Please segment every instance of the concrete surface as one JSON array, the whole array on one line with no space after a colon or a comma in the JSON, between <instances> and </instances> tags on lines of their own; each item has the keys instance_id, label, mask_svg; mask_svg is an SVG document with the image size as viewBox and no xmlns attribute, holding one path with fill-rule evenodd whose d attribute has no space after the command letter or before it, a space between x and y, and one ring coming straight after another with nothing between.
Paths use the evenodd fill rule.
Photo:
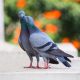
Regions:
<instances>
[{"instance_id":1,"label":"concrete surface","mask_svg":"<svg viewBox=\"0 0 80 80\"><path fill-rule=\"evenodd\" d=\"M24 68L24 67L29 65L29 59L25 52L22 50L21 49L21 48L15 46L9 45L6 43L5 46L7 46L3 49L0 48L1 49L0 52L0 80L80 80L80 58L76 57L73 59L72 60L72 64L71 62L72 67L71 68L67 68L60 63L59 65L55 65L54 63L54 65L50 64L48 65L52 68L48 69L38 69L32 68L34 69ZM40 61L40 66L43 66L43 62L42 57ZM36 61L34 57L34 61L33 66L37 65L36 64Z\"/></svg>"}]
</instances>

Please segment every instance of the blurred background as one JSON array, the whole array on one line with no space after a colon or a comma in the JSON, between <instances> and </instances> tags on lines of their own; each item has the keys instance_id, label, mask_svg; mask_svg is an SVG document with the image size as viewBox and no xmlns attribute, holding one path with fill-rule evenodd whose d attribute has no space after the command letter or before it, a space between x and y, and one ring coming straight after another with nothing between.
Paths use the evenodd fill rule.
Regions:
<instances>
[{"instance_id":1,"label":"blurred background","mask_svg":"<svg viewBox=\"0 0 80 80\"><path fill-rule=\"evenodd\" d=\"M19 20L17 14L19 10L24 10L26 14L26 15L31 16L34 18L34 22L37 27L44 32L45 32L57 43L72 43L75 47L76 48L78 49L79 53L80 56L80 0L4 0L4 30L5 40L10 43L13 44L18 44L18 39L20 32L20 25Z\"/></svg>"}]
</instances>

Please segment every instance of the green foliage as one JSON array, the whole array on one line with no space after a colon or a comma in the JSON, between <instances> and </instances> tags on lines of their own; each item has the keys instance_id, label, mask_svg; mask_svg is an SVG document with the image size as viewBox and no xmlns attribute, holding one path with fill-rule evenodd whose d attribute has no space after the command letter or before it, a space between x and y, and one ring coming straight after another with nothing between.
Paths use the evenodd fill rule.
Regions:
<instances>
[{"instance_id":1,"label":"green foliage","mask_svg":"<svg viewBox=\"0 0 80 80\"><path fill-rule=\"evenodd\" d=\"M66 2L63 0L26 0L26 4L27 3L23 10L27 13L26 14L31 16L35 18L33 19L38 19L43 22L43 26L45 26L45 24L50 23L58 25L59 29L59 33L58 31L59 34L54 35L54 36L50 34L50 35L54 40L59 41L64 37L69 37L71 39L76 39L74 38L79 39L80 37L80 28L79 30L80 24L80 5L77 3L73 2L69 1L71 2ZM5 4L4 3L5 13L5 28L6 26L5 34L7 33L6 31L10 24L14 23L15 25L18 21L18 17L17 14L20 9L20 7L19 9L16 5L17 0L4 0ZM60 10L62 14L61 18L59 19L47 20L44 18L43 18L42 14L47 11L54 10L54 9L56 10ZM7 40L11 39L11 37L10 37L11 35L6 35ZM12 25L11 27L13 27Z\"/></svg>"},{"instance_id":2,"label":"green foliage","mask_svg":"<svg viewBox=\"0 0 80 80\"><path fill-rule=\"evenodd\" d=\"M79 39L80 35L79 36L80 31L79 26L80 28L80 21L79 23L80 19L80 9L79 11L80 6L76 4L73 4L69 6L62 9L61 8L62 14L62 16L60 20L61 20L61 29L60 33L61 37L69 37L71 39L75 39L75 38Z\"/></svg>"}]
</instances>

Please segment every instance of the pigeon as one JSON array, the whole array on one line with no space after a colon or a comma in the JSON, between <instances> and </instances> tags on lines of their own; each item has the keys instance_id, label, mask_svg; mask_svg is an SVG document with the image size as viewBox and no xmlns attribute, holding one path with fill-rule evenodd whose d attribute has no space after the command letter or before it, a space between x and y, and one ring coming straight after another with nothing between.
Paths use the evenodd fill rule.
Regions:
<instances>
[{"instance_id":1,"label":"pigeon","mask_svg":"<svg viewBox=\"0 0 80 80\"><path fill-rule=\"evenodd\" d=\"M30 63L29 67L26 68L32 68L33 57L36 56L37 60L37 68L39 68L39 58L37 52L34 50L33 49L29 41L29 33L28 28L26 24L26 20L27 16L26 17L24 11L20 10L22 11L19 11L18 15L20 20L21 25L21 29L20 34L18 41L21 48L26 52L29 57L30 61ZM23 20L23 18L24 18L24 19Z\"/></svg>"},{"instance_id":2,"label":"pigeon","mask_svg":"<svg viewBox=\"0 0 80 80\"><path fill-rule=\"evenodd\" d=\"M37 64L36 68L40 68L39 65L39 57L42 57L40 56L39 56L38 52L32 48L31 43L30 45L29 37L30 35L27 25L28 27L27 23L27 19L28 19L32 18L29 16L25 16L25 12L21 10L22 11L19 11L18 15L20 20L21 26L21 30L20 35L18 41L21 48L26 52L30 59L30 63L29 67L26 68L32 68L33 57L35 56L37 60ZM58 61L53 59L49 59L49 63L58 64ZM31 22L32 22L32 21L31 20Z\"/></svg>"},{"instance_id":3,"label":"pigeon","mask_svg":"<svg viewBox=\"0 0 80 80\"><path fill-rule=\"evenodd\" d=\"M71 57L69 58L73 58L73 56L65 52L58 48L59 47L55 44L57 43L53 43L55 42L45 33L39 30L38 27L37 28L34 24L34 21L32 17L29 18L27 18L27 23L28 27L27 25L30 35L29 40L33 49L38 53L39 53L39 55L43 57L46 64L45 66L46 70L48 68L49 58L51 59L55 59L53 60L57 61L57 58L61 63L62 61L62 65L63 64L67 67L71 67L70 63L68 63L72 61L68 58Z\"/></svg>"}]
</instances>

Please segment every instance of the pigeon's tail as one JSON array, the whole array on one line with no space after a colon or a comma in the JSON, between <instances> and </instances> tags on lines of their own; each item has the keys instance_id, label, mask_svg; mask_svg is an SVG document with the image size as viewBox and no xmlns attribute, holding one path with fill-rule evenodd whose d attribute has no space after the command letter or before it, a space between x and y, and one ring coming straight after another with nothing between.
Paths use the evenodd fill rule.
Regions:
<instances>
[{"instance_id":1,"label":"pigeon's tail","mask_svg":"<svg viewBox=\"0 0 80 80\"><path fill-rule=\"evenodd\" d=\"M56 60L49 58L49 63L54 64L58 64L60 63Z\"/></svg>"},{"instance_id":2,"label":"pigeon's tail","mask_svg":"<svg viewBox=\"0 0 80 80\"><path fill-rule=\"evenodd\" d=\"M67 62L61 62L67 67L71 67L71 65L66 61Z\"/></svg>"},{"instance_id":3,"label":"pigeon's tail","mask_svg":"<svg viewBox=\"0 0 80 80\"><path fill-rule=\"evenodd\" d=\"M73 56L69 54L68 54L65 52L59 49L54 49L56 50L52 50L50 53L56 56L60 56L69 57L73 58Z\"/></svg>"},{"instance_id":4,"label":"pigeon's tail","mask_svg":"<svg viewBox=\"0 0 80 80\"><path fill-rule=\"evenodd\" d=\"M72 62L71 61L68 57L64 57L66 61L67 60L68 62Z\"/></svg>"},{"instance_id":5,"label":"pigeon's tail","mask_svg":"<svg viewBox=\"0 0 80 80\"><path fill-rule=\"evenodd\" d=\"M63 57L58 57L59 60L67 67L71 67L71 66L68 62L68 60L67 60ZM67 57L67 59L68 59L68 58Z\"/></svg>"}]
</instances>

